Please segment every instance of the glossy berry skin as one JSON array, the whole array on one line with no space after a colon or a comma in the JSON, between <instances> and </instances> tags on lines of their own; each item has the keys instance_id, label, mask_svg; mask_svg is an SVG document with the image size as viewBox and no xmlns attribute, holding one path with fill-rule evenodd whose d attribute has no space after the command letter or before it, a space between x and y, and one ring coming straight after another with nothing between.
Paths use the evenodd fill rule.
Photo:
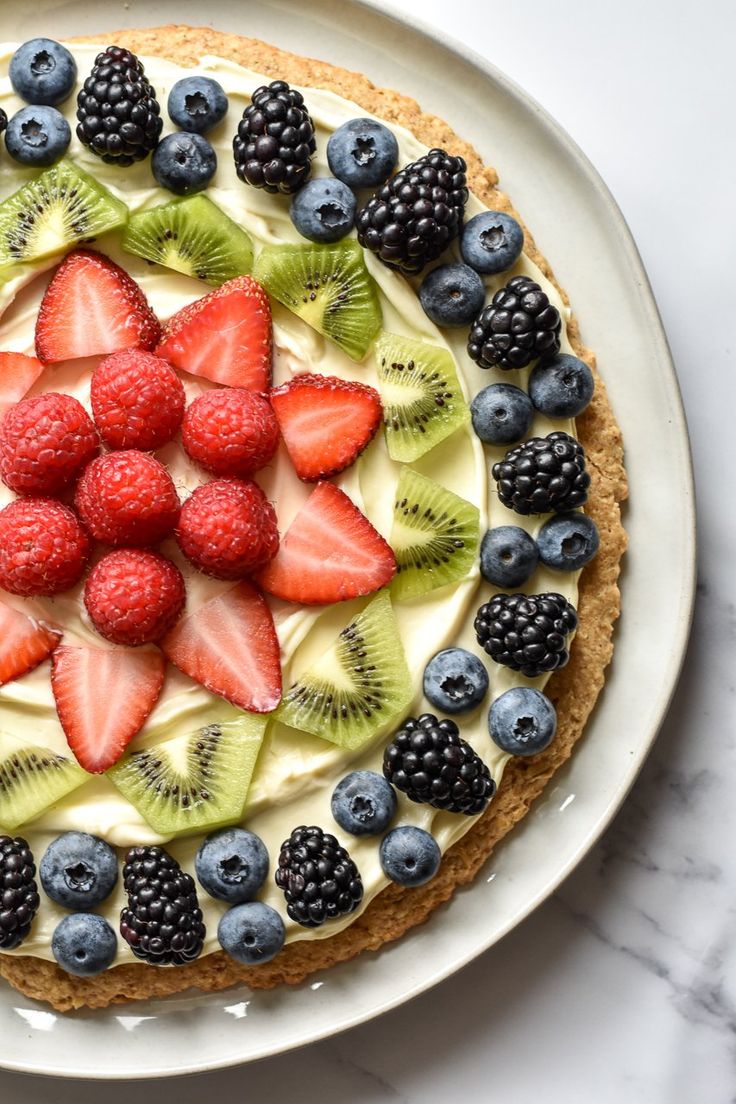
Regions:
<instances>
[{"instance_id":1,"label":"glossy berry skin","mask_svg":"<svg viewBox=\"0 0 736 1104\"><path fill-rule=\"evenodd\" d=\"M330 170L336 177L352 188L374 187L385 182L395 168L399 155L398 143L393 133L384 125L368 118L357 118L345 122L332 133L327 144L327 158Z\"/></svg>"},{"instance_id":2,"label":"glossy berry skin","mask_svg":"<svg viewBox=\"0 0 736 1104\"><path fill-rule=\"evenodd\" d=\"M224 117L228 108L228 99L221 85L213 78L197 75L179 79L172 87L168 95L167 109L171 119L182 131L201 134L205 133L218 124Z\"/></svg>"},{"instance_id":3,"label":"glossy berry skin","mask_svg":"<svg viewBox=\"0 0 736 1104\"><path fill-rule=\"evenodd\" d=\"M127 349L104 358L93 371L91 382L91 402L95 423L102 439L108 448L116 450L135 449L143 451L154 451L172 440L180 428L185 408L185 391L177 374L167 361L143 349Z\"/></svg>"},{"instance_id":4,"label":"glossy berry skin","mask_svg":"<svg viewBox=\"0 0 736 1104\"><path fill-rule=\"evenodd\" d=\"M85 585L84 600L87 611L96 630L102 637L115 644L134 647L158 641L173 627L183 610L186 596L184 582L180 571L171 561L156 553L142 549L132 548L113 551L104 556L92 569Z\"/></svg>"},{"instance_id":5,"label":"glossy berry skin","mask_svg":"<svg viewBox=\"0 0 736 1104\"><path fill-rule=\"evenodd\" d=\"M234 904L239 904L250 901L256 896L266 879L269 867L268 851L261 839L253 833L240 828L226 828L209 835L200 846L195 859L195 868L198 880L210 896Z\"/></svg>"},{"instance_id":6,"label":"glossy berry skin","mask_svg":"<svg viewBox=\"0 0 736 1104\"><path fill-rule=\"evenodd\" d=\"M70 974L81 977L89 977L101 974L113 964L117 951L117 937L113 929L102 916L92 913L79 912L62 918L53 933L51 941L52 954L61 969Z\"/></svg>"},{"instance_id":7,"label":"glossy berry skin","mask_svg":"<svg viewBox=\"0 0 736 1104\"><path fill-rule=\"evenodd\" d=\"M32 853L25 838L0 835L0 950L10 950L21 945L28 935L40 904L40 900L35 878L36 870Z\"/></svg>"},{"instance_id":8,"label":"glossy berry skin","mask_svg":"<svg viewBox=\"0 0 736 1104\"><path fill-rule=\"evenodd\" d=\"M597 553L600 542L597 526L591 518L579 512L574 512L567 514L559 514L549 519L542 527L537 536L537 544L541 561L550 568L561 571L574 571L582 569Z\"/></svg>"},{"instance_id":9,"label":"glossy berry skin","mask_svg":"<svg viewBox=\"0 0 736 1104\"><path fill-rule=\"evenodd\" d=\"M454 647L442 650L434 655L425 668L423 680L424 695L431 704L442 711L453 715L469 711L479 704L487 693L489 681L487 671L478 657L463 648Z\"/></svg>"},{"instance_id":10,"label":"glossy berry skin","mask_svg":"<svg viewBox=\"0 0 736 1104\"><path fill-rule=\"evenodd\" d=\"M10 409L0 425L0 472L4 483L18 494L53 497L61 493L76 476L99 452L99 438L91 419L80 403L70 395L47 393L22 400Z\"/></svg>"},{"instance_id":11,"label":"glossy berry skin","mask_svg":"<svg viewBox=\"0 0 736 1104\"><path fill-rule=\"evenodd\" d=\"M503 588L516 587L523 585L536 569L539 559L537 544L533 537L519 526L498 526L486 532L481 542L480 553L480 566L483 577L492 585Z\"/></svg>"},{"instance_id":12,"label":"glossy berry skin","mask_svg":"<svg viewBox=\"0 0 736 1104\"><path fill-rule=\"evenodd\" d=\"M512 267L518 259L523 249L524 236L520 225L514 218L503 212L486 211L475 216L468 221L463 228L460 240L460 248L464 261L479 273L488 274L498 274Z\"/></svg>"},{"instance_id":13,"label":"glossy berry skin","mask_svg":"<svg viewBox=\"0 0 736 1104\"><path fill-rule=\"evenodd\" d=\"M205 189L215 174L217 167L217 156L211 144L202 135L194 133L174 133L165 136L158 144L152 156L151 169L156 182L176 195L184 196L197 193Z\"/></svg>"},{"instance_id":14,"label":"glossy berry skin","mask_svg":"<svg viewBox=\"0 0 736 1104\"><path fill-rule=\"evenodd\" d=\"M106 454L97 458L84 471L78 483L75 498L75 506L84 524L94 538L107 544L139 546L158 543L172 531L178 519L179 503L175 487L166 468L150 455L136 450L128 450Z\"/></svg>"},{"instance_id":15,"label":"glossy berry skin","mask_svg":"<svg viewBox=\"0 0 736 1104\"><path fill-rule=\"evenodd\" d=\"M62 834L50 843L40 862L39 873L42 886L48 896L63 907L71 910L84 911L91 909L102 903L111 893L118 879L118 867L116 851L102 839L84 832L70 831Z\"/></svg>"},{"instance_id":16,"label":"glossy berry skin","mask_svg":"<svg viewBox=\"0 0 736 1104\"><path fill-rule=\"evenodd\" d=\"M336 178L319 178L307 182L292 199L290 207L290 217L296 229L301 235L309 240L320 243L330 243L338 241L347 235L353 227L356 205L355 196L348 186Z\"/></svg>"},{"instance_id":17,"label":"glossy berry skin","mask_svg":"<svg viewBox=\"0 0 736 1104\"><path fill-rule=\"evenodd\" d=\"M525 276L514 276L493 296L491 303L484 307L471 327L467 348L468 355L483 369L497 367L502 370L511 370L525 367L536 359L549 360L559 352L561 323L560 313L537 283Z\"/></svg>"},{"instance_id":18,"label":"glossy berry skin","mask_svg":"<svg viewBox=\"0 0 736 1104\"><path fill-rule=\"evenodd\" d=\"M510 444L518 441L525 436L531 424L534 414L533 405L526 392L514 385L500 383L487 386L475 395L470 406L473 429L482 442L494 445Z\"/></svg>"},{"instance_id":19,"label":"glossy berry skin","mask_svg":"<svg viewBox=\"0 0 736 1104\"><path fill-rule=\"evenodd\" d=\"M494 701L489 712L488 725L492 740L503 750L514 756L530 756L544 750L551 743L556 731L556 712L550 700L538 690L525 687L516 687L505 692Z\"/></svg>"},{"instance_id":20,"label":"glossy berry skin","mask_svg":"<svg viewBox=\"0 0 736 1104\"><path fill-rule=\"evenodd\" d=\"M89 553L89 539L72 510L53 500L35 498L15 500L0 511L0 588L24 597L56 595L75 586L83 574Z\"/></svg>"},{"instance_id":21,"label":"glossy berry skin","mask_svg":"<svg viewBox=\"0 0 736 1104\"><path fill-rule=\"evenodd\" d=\"M565 432L559 431L542 438L531 438L508 451L502 460L492 466L492 477L496 481L498 496L503 504L522 515L566 512L581 506L587 501L590 477L586 470L585 453L579 442Z\"/></svg>"},{"instance_id":22,"label":"glossy berry skin","mask_svg":"<svg viewBox=\"0 0 736 1104\"><path fill-rule=\"evenodd\" d=\"M567 636L577 628L577 610L561 595L553 592L540 594L497 594L478 609L474 624L478 642L494 661L532 679L566 665L569 659Z\"/></svg>"},{"instance_id":23,"label":"glossy berry skin","mask_svg":"<svg viewBox=\"0 0 736 1104\"><path fill-rule=\"evenodd\" d=\"M197 896L194 880L164 848L157 846L138 846L128 850L123 869L123 880L128 902L120 916L120 931L135 956L154 965L183 965L198 957L202 950L206 931Z\"/></svg>"},{"instance_id":24,"label":"glossy berry skin","mask_svg":"<svg viewBox=\"0 0 736 1104\"><path fill-rule=\"evenodd\" d=\"M438 326L461 326L469 324L483 306L485 295L485 287L479 275L471 268L466 265L457 263L449 263L438 267L429 272L422 282L419 289L419 299L425 314Z\"/></svg>"},{"instance_id":25,"label":"glossy berry skin","mask_svg":"<svg viewBox=\"0 0 736 1104\"><path fill-rule=\"evenodd\" d=\"M285 926L278 912L262 902L254 901L237 905L224 913L218 925L218 939L223 950L235 960L245 965L254 966L270 961L283 947L285 936Z\"/></svg>"},{"instance_id":26,"label":"glossy berry skin","mask_svg":"<svg viewBox=\"0 0 736 1104\"><path fill-rule=\"evenodd\" d=\"M251 475L269 463L277 451L280 433L278 423L269 402L260 395L240 387L209 390L193 401L186 411L182 426L182 443L189 456L203 467L217 475L241 478Z\"/></svg>"},{"instance_id":27,"label":"glossy berry skin","mask_svg":"<svg viewBox=\"0 0 736 1104\"><path fill-rule=\"evenodd\" d=\"M244 578L267 564L278 552L279 540L275 511L258 485L250 481L215 480L197 488L182 507L176 534L180 549L193 565L205 574L221 579L232 580Z\"/></svg>"},{"instance_id":28,"label":"glossy berry skin","mask_svg":"<svg viewBox=\"0 0 736 1104\"><path fill-rule=\"evenodd\" d=\"M42 106L29 106L21 109L9 119L5 133L5 144L9 155L22 165L38 168L48 167L61 158L66 151L71 140L71 131L69 125L61 113L54 108Z\"/></svg>"},{"instance_id":29,"label":"glossy berry skin","mask_svg":"<svg viewBox=\"0 0 736 1104\"><path fill-rule=\"evenodd\" d=\"M405 825L393 829L382 840L379 851L379 859L383 872L391 881L406 887L414 887L422 885L431 880L437 873L441 860L441 852L436 840L429 832L415 826Z\"/></svg>"},{"instance_id":30,"label":"glossy berry skin","mask_svg":"<svg viewBox=\"0 0 736 1104\"><path fill-rule=\"evenodd\" d=\"M340 781L333 792L331 803L332 815L339 826L354 836L365 836L378 834L386 829L395 815L397 807L396 795L393 788L383 776L373 771L359 770L350 773Z\"/></svg>"},{"instance_id":31,"label":"glossy berry skin","mask_svg":"<svg viewBox=\"0 0 736 1104\"><path fill-rule=\"evenodd\" d=\"M319 926L325 922L353 912L361 903L363 896L363 884L358 869L348 853L332 834L326 833L319 827L300 826L292 831L290 837L281 846L275 878L276 885L284 892L289 917L302 926L310 928Z\"/></svg>"},{"instance_id":32,"label":"glossy berry skin","mask_svg":"<svg viewBox=\"0 0 736 1104\"><path fill-rule=\"evenodd\" d=\"M8 71L12 87L17 94L29 104L57 106L67 98L73 89L77 73L76 63L70 51L56 41L46 38L34 38L22 44L12 56Z\"/></svg>"},{"instance_id":33,"label":"glossy berry skin","mask_svg":"<svg viewBox=\"0 0 736 1104\"><path fill-rule=\"evenodd\" d=\"M567 354L558 354L551 363L539 364L532 371L529 381L529 396L536 409L549 417L558 418L574 418L581 414L591 401L595 387L594 378L588 365L578 358Z\"/></svg>"},{"instance_id":34,"label":"glossy berry skin","mask_svg":"<svg viewBox=\"0 0 736 1104\"><path fill-rule=\"evenodd\" d=\"M77 97L77 138L105 162L126 166L146 157L157 145L163 124L155 91L146 77L143 65L132 52L113 45L97 55L92 69Z\"/></svg>"},{"instance_id":35,"label":"glossy berry skin","mask_svg":"<svg viewBox=\"0 0 736 1104\"><path fill-rule=\"evenodd\" d=\"M294 194L309 178L311 171L311 158L316 149L314 125L305 105L302 95L285 81L279 80L258 88L253 94L251 104L245 109L233 141L233 151L237 174L244 182L272 193Z\"/></svg>"}]
</instances>

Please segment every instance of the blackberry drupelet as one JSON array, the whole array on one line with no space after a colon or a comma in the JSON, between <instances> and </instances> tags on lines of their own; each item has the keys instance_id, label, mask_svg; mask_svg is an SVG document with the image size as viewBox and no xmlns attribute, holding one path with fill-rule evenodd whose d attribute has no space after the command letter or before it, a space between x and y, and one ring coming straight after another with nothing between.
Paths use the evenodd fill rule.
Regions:
<instances>
[{"instance_id":1,"label":"blackberry drupelet","mask_svg":"<svg viewBox=\"0 0 736 1104\"><path fill-rule=\"evenodd\" d=\"M306 928L317 927L326 921L353 912L363 898L363 886L359 871L346 850L339 845L335 837L318 827L301 826L293 830L289 838L282 844L275 876L276 885L283 890L286 899L288 916Z\"/></svg>"},{"instance_id":2,"label":"blackberry drupelet","mask_svg":"<svg viewBox=\"0 0 736 1104\"><path fill-rule=\"evenodd\" d=\"M144 158L157 146L163 124L155 91L145 76L143 64L130 51L111 45L99 55L77 98L77 138L106 162L126 166Z\"/></svg>"},{"instance_id":3,"label":"blackberry drupelet","mask_svg":"<svg viewBox=\"0 0 736 1104\"><path fill-rule=\"evenodd\" d=\"M419 272L431 261L437 258L457 236L462 225L468 193L465 174L466 164L462 157L452 156L440 149L432 149L426 155L404 167L377 192L357 214L356 225L360 244L373 252L387 265L409 274Z\"/></svg>"},{"instance_id":4,"label":"blackberry drupelet","mask_svg":"<svg viewBox=\"0 0 736 1104\"><path fill-rule=\"evenodd\" d=\"M457 725L450 719L440 719L428 713L407 720L384 751L383 771L386 778L413 801L451 812L475 815L483 811L495 792L495 784L486 765L468 743L460 737Z\"/></svg>"},{"instance_id":5,"label":"blackberry drupelet","mask_svg":"<svg viewBox=\"0 0 736 1104\"><path fill-rule=\"evenodd\" d=\"M498 496L503 504L521 515L532 515L573 510L587 502L590 477L586 470L584 449L575 438L562 431L558 431L541 438L532 438L507 451L503 459L492 466L492 475L497 485Z\"/></svg>"},{"instance_id":6,"label":"blackberry drupelet","mask_svg":"<svg viewBox=\"0 0 736 1104\"><path fill-rule=\"evenodd\" d=\"M8 118L6 112L0 107L0 134L5 130L7 126Z\"/></svg>"},{"instance_id":7,"label":"blackberry drupelet","mask_svg":"<svg viewBox=\"0 0 736 1104\"><path fill-rule=\"evenodd\" d=\"M471 327L467 348L468 354L483 370L496 366L503 370L521 369L538 357L545 361L559 353L561 321L559 312L536 282L524 276L515 276L493 296L491 303L484 307Z\"/></svg>"},{"instance_id":8,"label":"blackberry drupelet","mask_svg":"<svg viewBox=\"0 0 736 1104\"><path fill-rule=\"evenodd\" d=\"M474 624L477 641L494 661L531 678L553 671L568 663L567 637L577 626L576 609L560 594L552 592L540 594L497 594L478 609Z\"/></svg>"},{"instance_id":9,"label":"blackberry drupelet","mask_svg":"<svg viewBox=\"0 0 736 1104\"><path fill-rule=\"evenodd\" d=\"M246 107L233 140L234 161L238 177L247 183L271 193L295 194L309 178L311 171L311 158L316 149L314 125L305 105L301 93L291 88L287 82L280 80L258 88L251 97L251 104Z\"/></svg>"},{"instance_id":10,"label":"blackberry drupelet","mask_svg":"<svg viewBox=\"0 0 736 1104\"><path fill-rule=\"evenodd\" d=\"M40 903L35 875L36 870L32 853L25 838L2 835L0 839L0 950L10 950L22 944L29 932Z\"/></svg>"},{"instance_id":11,"label":"blackberry drupelet","mask_svg":"<svg viewBox=\"0 0 736 1104\"><path fill-rule=\"evenodd\" d=\"M138 846L128 850L123 871L124 887L128 895L128 906L121 911L120 932L136 956L154 965L182 965L198 957L203 947L205 928L193 878L182 870L178 862L160 846Z\"/></svg>"}]
</instances>

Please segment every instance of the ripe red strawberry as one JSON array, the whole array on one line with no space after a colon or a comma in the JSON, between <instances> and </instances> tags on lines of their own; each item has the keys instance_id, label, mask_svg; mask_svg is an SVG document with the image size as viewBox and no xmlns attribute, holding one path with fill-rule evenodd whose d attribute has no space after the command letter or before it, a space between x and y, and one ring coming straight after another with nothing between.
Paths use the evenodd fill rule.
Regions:
<instances>
[{"instance_id":1,"label":"ripe red strawberry","mask_svg":"<svg viewBox=\"0 0 736 1104\"><path fill-rule=\"evenodd\" d=\"M179 513L179 502L175 487L167 469L151 455L134 450L104 454L91 462L82 474L75 495L75 505L83 522L93 537L107 544L136 546L154 544L163 539L174 529Z\"/></svg>"},{"instance_id":2,"label":"ripe red strawberry","mask_svg":"<svg viewBox=\"0 0 736 1104\"><path fill-rule=\"evenodd\" d=\"M24 397L42 373L43 369L41 362L34 357L14 352L0 352L0 420L7 409Z\"/></svg>"},{"instance_id":3,"label":"ripe red strawberry","mask_svg":"<svg viewBox=\"0 0 736 1104\"><path fill-rule=\"evenodd\" d=\"M306 374L297 376L271 392L270 398L286 447L298 477L305 481L316 481L338 473L351 465L374 437L382 419L382 408L379 393L370 386L329 376Z\"/></svg>"},{"instance_id":4,"label":"ripe red strawberry","mask_svg":"<svg viewBox=\"0 0 736 1104\"><path fill-rule=\"evenodd\" d=\"M99 452L99 439L91 419L79 401L72 396L53 392L23 399L8 411L0 426L0 472L3 482L18 494L57 496Z\"/></svg>"},{"instance_id":5,"label":"ripe red strawberry","mask_svg":"<svg viewBox=\"0 0 736 1104\"><path fill-rule=\"evenodd\" d=\"M17 610L0 601L0 685L4 685L32 670L49 657L59 643L62 635L60 631L36 621Z\"/></svg>"},{"instance_id":6,"label":"ripe red strawberry","mask_svg":"<svg viewBox=\"0 0 736 1104\"><path fill-rule=\"evenodd\" d=\"M36 325L36 354L42 362L47 363L105 354L132 347L153 349L160 337L160 326L142 290L125 271L104 255L88 249L78 249L68 254L55 273L43 297Z\"/></svg>"},{"instance_id":7,"label":"ripe red strawberry","mask_svg":"<svg viewBox=\"0 0 736 1104\"><path fill-rule=\"evenodd\" d=\"M263 468L273 457L278 447L279 427L269 402L259 394L240 388L223 388L209 391L195 399L185 413L182 428L182 443L189 456L208 470L218 475L244 478Z\"/></svg>"},{"instance_id":8,"label":"ripe red strawberry","mask_svg":"<svg viewBox=\"0 0 736 1104\"><path fill-rule=\"evenodd\" d=\"M59 719L70 747L81 766L92 775L102 773L117 762L127 745L140 730L150 714L160 694L164 679L165 659L157 648L114 648L108 649L60 645L53 654L51 682Z\"/></svg>"},{"instance_id":9,"label":"ripe red strawberry","mask_svg":"<svg viewBox=\"0 0 736 1104\"><path fill-rule=\"evenodd\" d=\"M172 367L164 360L152 353L141 349L126 349L108 356L99 363L92 374L91 387L91 400L94 419L104 443L111 449L135 449L150 451L160 448L171 440L180 429L185 407L185 393L181 381Z\"/></svg>"},{"instance_id":10,"label":"ripe red strawberry","mask_svg":"<svg viewBox=\"0 0 736 1104\"><path fill-rule=\"evenodd\" d=\"M279 645L270 609L260 592L246 582L242 582L183 618L161 642L161 647L168 659L187 675L211 691L247 711L264 713L273 711L281 700L281 675Z\"/></svg>"},{"instance_id":11,"label":"ripe red strawberry","mask_svg":"<svg viewBox=\"0 0 736 1104\"><path fill-rule=\"evenodd\" d=\"M91 571L85 586L84 601L91 620L101 636L115 644L137 646L157 641L172 628L183 610L186 596L183 577L177 567L169 560L154 552L135 548L116 550L103 557Z\"/></svg>"},{"instance_id":12,"label":"ripe red strawberry","mask_svg":"<svg viewBox=\"0 0 736 1104\"><path fill-rule=\"evenodd\" d=\"M276 515L273 507L257 484L251 481L215 480L196 489L181 509L176 535L181 550L194 566L206 574L225 580L241 579L262 567L277 553L279 540Z\"/></svg>"},{"instance_id":13,"label":"ripe red strawberry","mask_svg":"<svg viewBox=\"0 0 736 1104\"><path fill-rule=\"evenodd\" d=\"M266 592L288 601L304 604L328 604L371 593L388 584L396 572L396 561L392 549L345 493L331 483L323 482L318 484L286 532L277 555L255 578Z\"/></svg>"},{"instance_id":14,"label":"ripe red strawberry","mask_svg":"<svg viewBox=\"0 0 736 1104\"><path fill-rule=\"evenodd\" d=\"M0 587L13 594L24 596L52 596L74 586L82 576L89 553L89 541L75 514L65 506L53 500L41 499L17 499L0 511Z\"/></svg>"},{"instance_id":15,"label":"ripe red strawberry","mask_svg":"<svg viewBox=\"0 0 736 1104\"><path fill-rule=\"evenodd\" d=\"M264 392L270 387L272 352L272 324L269 300L263 288L250 276L239 276L225 283L219 288L181 310L167 322L157 353L178 368L221 384Z\"/></svg>"}]
</instances>

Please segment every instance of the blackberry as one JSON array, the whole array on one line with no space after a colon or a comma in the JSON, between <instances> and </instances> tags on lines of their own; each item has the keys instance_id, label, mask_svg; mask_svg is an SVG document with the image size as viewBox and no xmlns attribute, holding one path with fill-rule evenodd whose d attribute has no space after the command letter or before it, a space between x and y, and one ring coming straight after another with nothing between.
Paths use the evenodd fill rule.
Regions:
<instances>
[{"instance_id":1,"label":"blackberry","mask_svg":"<svg viewBox=\"0 0 736 1104\"><path fill-rule=\"evenodd\" d=\"M585 454L583 448L575 438L562 431L556 431L543 438L532 438L508 450L503 459L492 466L492 475L497 485L497 492L502 503L521 515L532 515L573 510L587 501L590 478L585 467Z\"/></svg>"},{"instance_id":2,"label":"blackberry","mask_svg":"<svg viewBox=\"0 0 736 1104\"><path fill-rule=\"evenodd\" d=\"M553 671L568 663L567 637L577 626L577 611L562 595L553 592L538 594L498 594L478 609L474 624L477 641L494 661L531 678Z\"/></svg>"},{"instance_id":3,"label":"blackberry","mask_svg":"<svg viewBox=\"0 0 736 1104\"><path fill-rule=\"evenodd\" d=\"M25 838L2 835L0 839L0 949L9 950L19 946L27 937L40 903L35 876L36 870L32 853Z\"/></svg>"},{"instance_id":4,"label":"blackberry","mask_svg":"<svg viewBox=\"0 0 736 1104\"><path fill-rule=\"evenodd\" d=\"M475 815L483 811L495 792L495 784L486 765L468 743L460 737L457 725L450 719L440 719L428 713L407 720L384 751L383 771L386 778L413 801L451 812Z\"/></svg>"},{"instance_id":5,"label":"blackberry","mask_svg":"<svg viewBox=\"0 0 736 1104\"><path fill-rule=\"evenodd\" d=\"M77 97L77 138L106 162L126 166L144 158L157 146L163 123L155 92L145 75L143 65L133 52L111 45L96 57L94 65Z\"/></svg>"},{"instance_id":6,"label":"blackberry","mask_svg":"<svg viewBox=\"0 0 736 1104\"><path fill-rule=\"evenodd\" d=\"M464 209L468 196L465 171L466 164L462 157L452 156L440 149L431 149L428 154L403 168L378 191L356 215L356 225L360 244L373 252L387 265L409 274L420 272L429 262L437 258L458 235L463 221Z\"/></svg>"},{"instance_id":7,"label":"blackberry","mask_svg":"<svg viewBox=\"0 0 736 1104\"><path fill-rule=\"evenodd\" d=\"M363 899L363 885L359 871L346 850L339 845L337 839L320 828L300 826L293 830L289 838L282 844L275 876L276 885L283 890L286 899L288 915L299 924L309 928L319 926L326 921L353 912Z\"/></svg>"},{"instance_id":8,"label":"blackberry","mask_svg":"<svg viewBox=\"0 0 736 1104\"><path fill-rule=\"evenodd\" d=\"M8 120L6 112L0 107L0 134L6 129Z\"/></svg>"},{"instance_id":9,"label":"blackberry","mask_svg":"<svg viewBox=\"0 0 736 1104\"><path fill-rule=\"evenodd\" d=\"M123 869L124 887L128 895L128 906L121 911L120 932L136 956L154 965L182 965L198 957L202 950L205 934L202 912L199 907L194 880L167 851L158 846L137 846L128 851Z\"/></svg>"},{"instance_id":10,"label":"blackberry","mask_svg":"<svg viewBox=\"0 0 736 1104\"><path fill-rule=\"evenodd\" d=\"M234 161L238 177L247 183L272 193L294 194L308 180L311 172L311 157L316 151L314 124L306 108L301 94L284 81L280 80L258 88L252 95L251 104L246 107L233 140Z\"/></svg>"},{"instance_id":11,"label":"blackberry","mask_svg":"<svg viewBox=\"0 0 736 1104\"><path fill-rule=\"evenodd\" d=\"M549 360L559 352L561 321L559 312L536 282L524 276L515 276L493 296L491 303L483 308L472 325L467 346L468 355L483 369L495 367L506 370L523 368L535 359Z\"/></svg>"}]
</instances>

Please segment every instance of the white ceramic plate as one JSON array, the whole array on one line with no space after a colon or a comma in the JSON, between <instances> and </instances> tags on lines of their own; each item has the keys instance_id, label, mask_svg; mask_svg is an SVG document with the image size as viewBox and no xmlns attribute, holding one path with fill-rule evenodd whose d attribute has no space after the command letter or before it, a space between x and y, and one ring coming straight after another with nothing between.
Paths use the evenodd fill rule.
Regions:
<instances>
[{"instance_id":1,"label":"white ceramic plate","mask_svg":"<svg viewBox=\"0 0 736 1104\"><path fill-rule=\"evenodd\" d=\"M617 635L615 663L583 743L526 820L495 853L474 884L398 944L325 973L296 989L254 993L242 987L223 994L185 996L62 1017L0 984L0 1067L35 1073L87 1078L138 1078L188 1073L236 1064L292 1048L365 1021L434 985L494 943L546 898L595 842L625 797L656 734L676 682L688 635L694 587L694 510L688 439L677 382L647 277L622 216L601 180L571 140L542 109L492 66L457 45L449 46L382 8L348 0L313 0L297 9L278 0L215 0L206 13L218 28L259 37L289 49L362 71L375 81L414 95L426 109L440 114L500 169L502 184L523 212L582 320L583 339L594 348L625 438L632 497L625 518L632 546L623 571L624 613ZM124 4L89 5L86 0L35 0L34 27L56 38L120 27L202 22L201 0L131 0ZM4 0L0 8L0 38L21 41L28 37L27 0Z\"/></svg>"}]
</instances>

